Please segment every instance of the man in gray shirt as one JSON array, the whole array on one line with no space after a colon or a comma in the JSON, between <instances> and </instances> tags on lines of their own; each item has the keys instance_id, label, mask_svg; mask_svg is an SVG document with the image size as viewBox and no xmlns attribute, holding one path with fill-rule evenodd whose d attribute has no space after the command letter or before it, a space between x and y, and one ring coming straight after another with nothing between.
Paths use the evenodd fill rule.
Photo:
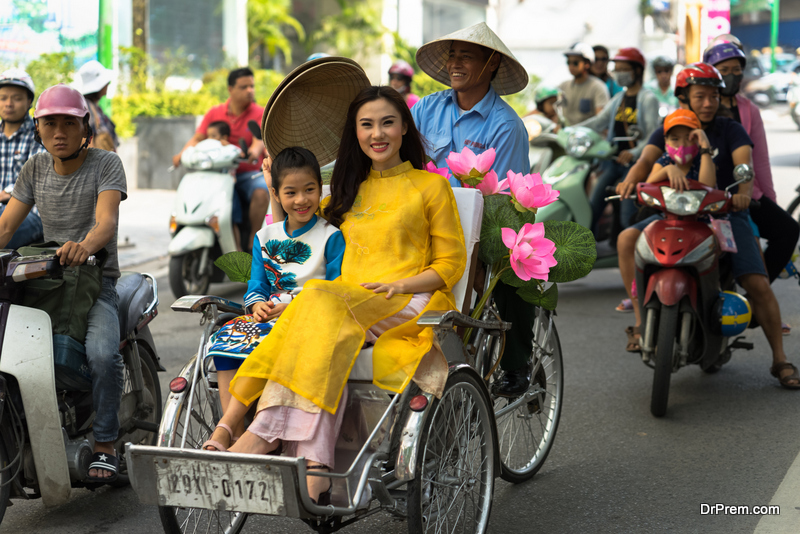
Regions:
<instances>
[{"instance_id":1,"label":"man in gray shirt","mask_svg":"<svg viewBox=\"0 0 800 534\"><path fill-rule=\"evenodd\" d=\"M89 312L85 344L88 364L91 370L93 404L96 414L93 424L95 448L86 482L110 482L116 479L119 465L114 446L119 430L118 416L123 384L123 361L118 349L119 342L118 299L115 286L120 274L117 253L117 235L119 203L126 198L126 181L121 161L115 153L87 147L91 137L88 105L80 92L60 83L44 91L39 98L34 116L37 138L48 151L31 157L23 167L8 204L0 219L0 248L4 248L35 203L41 215L45 240L65 243L56 251L62 265L77 266L85 263L88 257L103 249L109 254L103 272L102 288L99 297Z\"/></svg>"}]
</instances>

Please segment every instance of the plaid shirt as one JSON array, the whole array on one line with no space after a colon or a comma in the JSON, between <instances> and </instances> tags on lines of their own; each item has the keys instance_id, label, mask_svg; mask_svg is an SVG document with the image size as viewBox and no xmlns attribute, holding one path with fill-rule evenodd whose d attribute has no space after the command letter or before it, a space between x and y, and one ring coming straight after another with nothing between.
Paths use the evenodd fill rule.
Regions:
<instances>
[{"instance_id":1,"label":"plaid shirt","mask_svg":"<svg viewBox=\"0 0 800 534\"><path fill-rule=\"evenodd\" d=\"M25 119L17 132L9 138L0 131L0 191L15 183L23 166L30 157L45 150L44 146L34 140L35 129L33 119L27 114ZM0 130L4 124L0 122Z\"/></svg>"}]
</instances>

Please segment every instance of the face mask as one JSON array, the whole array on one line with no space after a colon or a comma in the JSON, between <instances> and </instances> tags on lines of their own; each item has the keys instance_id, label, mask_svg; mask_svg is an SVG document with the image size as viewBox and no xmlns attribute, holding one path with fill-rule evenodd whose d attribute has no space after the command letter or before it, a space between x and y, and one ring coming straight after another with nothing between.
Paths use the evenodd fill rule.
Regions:
<instances>
[{"instance_id":1,"label":"face mask","mask_svg":"<svg viewBox=\"0 0 800 534\"><path fill-rule=\"evenodd\" d=\"M734 96L739 90L741 82L743 78L743 74L734 75L734 74L723 75L722 77L726 86L720 90L721 94L725 96Z\"/></svg>"},{"instance_id":2,"label":"face mask","mask_svg":"<svg viewBox=\"0 0 800 534\"><path fill-rule=\"evenodd\" d=\"M631 87L634 83L634 76L632 72L628 72L615 72L615 77L617 84L623 87Z\"/></svg>"},{"instance_id":3,"label":"face mask","mask_svg":"<svg viewBox=\"0 0 800 534\"><path fill-rule=\"evenodd\" d=\"M699 151L699 145L694 145L684 146L677 148L667 145L666 146L667 151L672 160L681 165L689 164L697 155Z\"/></svg>"}]
</instances>

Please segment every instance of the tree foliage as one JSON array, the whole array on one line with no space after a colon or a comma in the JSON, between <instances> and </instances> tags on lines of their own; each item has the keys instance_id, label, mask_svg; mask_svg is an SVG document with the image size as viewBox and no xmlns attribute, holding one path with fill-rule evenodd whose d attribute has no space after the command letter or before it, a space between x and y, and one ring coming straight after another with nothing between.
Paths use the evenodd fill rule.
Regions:
<instances>
[{"instance_id":1,"label":"tree foliage","mask_svg":"<svg viewBox=\"0 0 800 534\"><path fill-rule=\"evenodd\" d=\"M293 31L301 42L305 41L306 34L303 25L291 15L291 0L247 0L248 36L251 54L259 45L263 45L269 54L274 57L279 50L285 58L287 64L291 64L292 48L291 42L286 31Z\"/></svg>"},{"instance_id":2,"label":"tree foliage","mask_svg":"<svg viewBox=\"0 0 800 534\"><path fill-rule=\"evenodd\" d=\"M58 52L43 54L38 58L29 62L25 69L33 80L38 94L45 89L59 83L71 84L73 80L73 73L75 70L75 57L73 52Z\"/></svg>"},{"instance_id":3,"label":"tree foliage","mask_svg":"<svg viewBox=\"0 0 800 534\"><path fill-rule=\"evenodd\" d=\"M333 48L336 55L353 58L357 61L363 61L369 55L385 52L387 47L384 38L390 31L382 24L382 6L380 0L337 0L340 10L338 14L327 17L322 21L319 28L312 35L312 46L316 44L323 44Z\"/></svg>"}]
</instances>

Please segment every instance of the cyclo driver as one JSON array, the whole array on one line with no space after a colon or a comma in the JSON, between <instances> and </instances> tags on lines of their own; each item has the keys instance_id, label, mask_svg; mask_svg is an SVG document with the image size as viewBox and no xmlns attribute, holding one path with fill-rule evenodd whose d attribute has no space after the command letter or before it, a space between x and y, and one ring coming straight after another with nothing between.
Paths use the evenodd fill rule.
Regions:
<instances>
[{"instance_id":1,"label":"cyclo driver","mask_svg":"<svg viewBox=\"0 0 800 534\"><path fill-rule=\"evenodd\" d=\"M117 234L119 203L126 198L126 180L121 160L116 153L88 147L92 134L89 122L89 107L80 92L60 83L44 91L39 97L34 115L36 138L48 150L30 158L21 171L8 204L0 219L0 248L5 247L35 203L42 219L45 240L64 243L56 252L62 265L77 266L85 263L88 257L103 249L109 254L103 270L102 288L98 298L89 311L85 347L92 380L92 399L96 414L93 424L95 444L87 482L109 483L116 479L119 463L113 446L119 431L118 413L123 385L123 361L118 349L119 341L118 298L115 286L120 275L117 252Z\"/></svg>"},{"instance_id":2,"label":"cyclo driver","mask_svg":"<svg viewBox=\"0 0 800 534\"><path fill-rule=\"evenodd\" d=\"M752 305L754 315L761 326L772 350L773 363L769 371L787 389L800 389L800 375L796 367L787 361L783 346L779 303L771 289L762 258L749 221L748 213L753 183L739 185L733 196L733 210L730 220L738 251L731 256L733 273L739 285L744 288ZM724 80L717 69L705 63L695 63L685 67L677 76L675 92L682 108L695 112L711 144L711 153L717 168L717 187L721 189L733 183L733 169L738 164L751 164L753 143L741 124L729 118L716 116L720 103L720 88L724 87ZM633 191L636 184L646 179L653 165L665 150L664 130L662 126L654 131L637 162L631 169L623 182L617 185L617 193L627 198ZM634 273L634 250L640 231L632 227L620 233L617 244L620 271L626 290L630 294ZM688 180L674 165L667 166L670 186L681 192ZM632 300L637 321L631 335L638 337L638 328L642 321L637 299Z\"/></svg>"}]
</instances>

